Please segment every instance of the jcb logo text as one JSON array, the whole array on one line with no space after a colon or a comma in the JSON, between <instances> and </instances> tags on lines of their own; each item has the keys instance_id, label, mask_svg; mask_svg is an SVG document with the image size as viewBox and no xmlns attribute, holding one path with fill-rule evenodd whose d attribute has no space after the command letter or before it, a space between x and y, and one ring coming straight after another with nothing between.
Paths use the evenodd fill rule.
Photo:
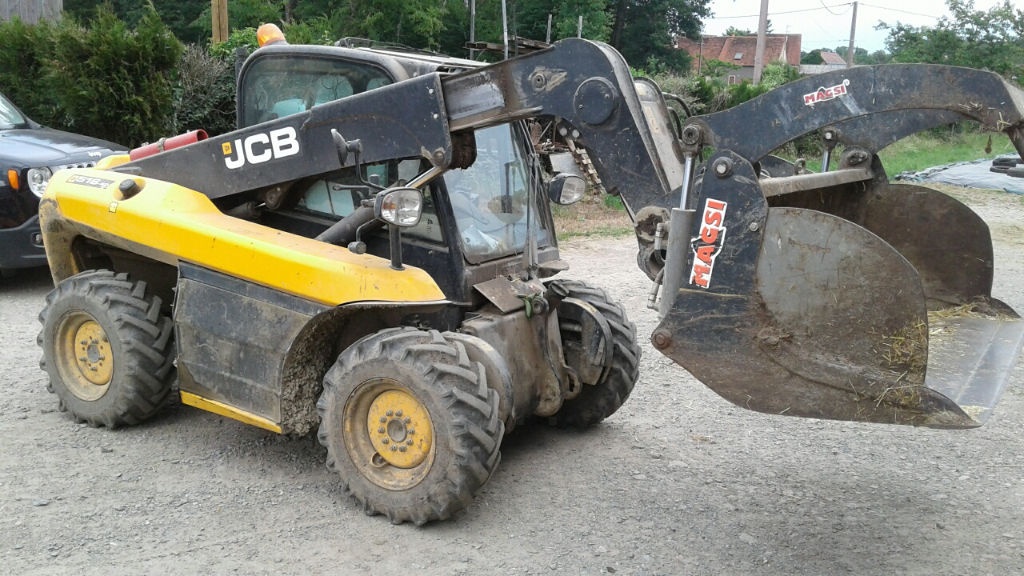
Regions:
<instances>
[{"instance_id":1,"label":"jcb logo text","mask_svg":"<svg viewBox=\"0 0 1024 576\"><path fill-rule=\"evenodd\" d=\"M223 142L222 147L226 167L231 170L240 168L247 164L258 164L298 154L300 150L295 127L284 127L264 133L253 134L243 139L236 139L232 142Z\"/></svg>"}]
</instances>

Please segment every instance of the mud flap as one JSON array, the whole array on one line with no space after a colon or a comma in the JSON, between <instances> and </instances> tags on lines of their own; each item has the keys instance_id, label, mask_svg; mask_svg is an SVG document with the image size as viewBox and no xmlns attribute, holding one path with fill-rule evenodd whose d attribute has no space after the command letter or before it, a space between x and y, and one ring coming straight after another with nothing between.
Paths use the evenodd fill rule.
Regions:
<instances>
[{"instance_id":1,"label":"mud flap","mask_svg":"<svg viewBox=\"0 0 1024 576\"><path fill-rule=\"evenodd\" d=\"M698 212L700 226L690 244L692 271L651 339L655 346L719 394L738 406L762 412L831 419L916 425L940 428L968 428L982 425L1001 393L1024 340L1024 323L1010 309L994 301L928 315L925 285L914 265L889 243L862 226L827 213L799 208L767 208L749 165L736 157L725 177L705 177Z\"/></svg>"}]
</instances>

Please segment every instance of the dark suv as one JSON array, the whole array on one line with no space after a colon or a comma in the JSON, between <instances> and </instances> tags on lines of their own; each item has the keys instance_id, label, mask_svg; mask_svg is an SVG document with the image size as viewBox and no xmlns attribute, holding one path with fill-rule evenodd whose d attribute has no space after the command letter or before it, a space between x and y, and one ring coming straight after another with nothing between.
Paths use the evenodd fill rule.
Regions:
<instances>
[{"instance_id":1,"label":"dark suv","mask_svg":"<svg viewBox=\"0 0 1024 576\"><path fill-rule=\"evenodd\" d=\"M103 140L44 127L30 119L0 93L0 274L5 275L15 269L47 265L37 219L38 203L53 173L59 169L71 167L91 167L104 156L127 151L121 146Z\"/></svg>"}]
</instances>

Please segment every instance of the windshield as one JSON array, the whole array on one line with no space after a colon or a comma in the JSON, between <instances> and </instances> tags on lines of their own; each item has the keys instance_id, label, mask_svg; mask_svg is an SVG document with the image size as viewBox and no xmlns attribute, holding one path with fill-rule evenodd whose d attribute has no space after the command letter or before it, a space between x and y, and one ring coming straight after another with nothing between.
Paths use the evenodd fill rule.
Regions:
<instances>
[{"instance_id":1,"label":"windshield","mask_svg":"<svg viewBox=\"0 0 1024 576\"><path fill-rule=\"evenodd\" d=\"M13 104L2 95L0 95L0 129L7 129L24 126L27 122L26 118L21 114Z\"/></svg>"},{"instance_id":2,"label":"windshield","mask_svg":"<svg viewBox=\"0 0 1024 576\"><path fill-rule=\"evenodd\" d=\"M462 170L450 170L444 177L466 259L472 264L523 252L528 236L528 205L532 174L521 145L513 137L513 125L501 125L476 131L477 158L470 168ZM538 219L539 204L535 204L530 218L537 219L538 246L551 244L550 231L543 227L543 219Z\"/></svg>"},{"instance_id":3,"label":"windshield","mask_svg":"<svg viewBox=\"0 0 1024 576\"><path fill-rule=\"evenodd\" d=\"M240 90L243 95L241 122L243 127L302 112L317 105L390 84L391 80L383 70L366 64L337 59L283 57L269 56L256 61L246 73Z\"/></svg>"}]
</instances>

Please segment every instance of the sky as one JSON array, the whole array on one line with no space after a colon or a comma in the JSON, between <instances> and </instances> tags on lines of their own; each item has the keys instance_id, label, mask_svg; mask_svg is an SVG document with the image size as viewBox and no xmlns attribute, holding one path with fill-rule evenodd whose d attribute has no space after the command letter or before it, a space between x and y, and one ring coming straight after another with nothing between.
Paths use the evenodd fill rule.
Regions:
<instances>
[{"instance_id":1,"label":"sky","mask_svg":"<svg viewBox=\"0 0 1024 576\"><path fill-rule=\"evenodd\" d=\"M768 0L768 15L773 33L801 34L801 49L805 52L821 48L835 49L840 46L848 46L853 12L853 1L843 0ZM884 30L873 30L880 20L892 26L899 22L914 26L934 26L940 16L949 16L943 0L917 0L897 2L900 8L886 7L891 0L858 0L856 26L854 37L856 47L872 52L885 49L884 42L889 33ZM728 27L757 31L761 0L712 0L710 4L713 16L705 22L704 33L708 35L722 35ZM975 9L984 10L1000 2L999 0L975 0ZM1018 8L1024 8L1024 0L1013 0L1012 4Z\"/></svg>"}]
</instances>

